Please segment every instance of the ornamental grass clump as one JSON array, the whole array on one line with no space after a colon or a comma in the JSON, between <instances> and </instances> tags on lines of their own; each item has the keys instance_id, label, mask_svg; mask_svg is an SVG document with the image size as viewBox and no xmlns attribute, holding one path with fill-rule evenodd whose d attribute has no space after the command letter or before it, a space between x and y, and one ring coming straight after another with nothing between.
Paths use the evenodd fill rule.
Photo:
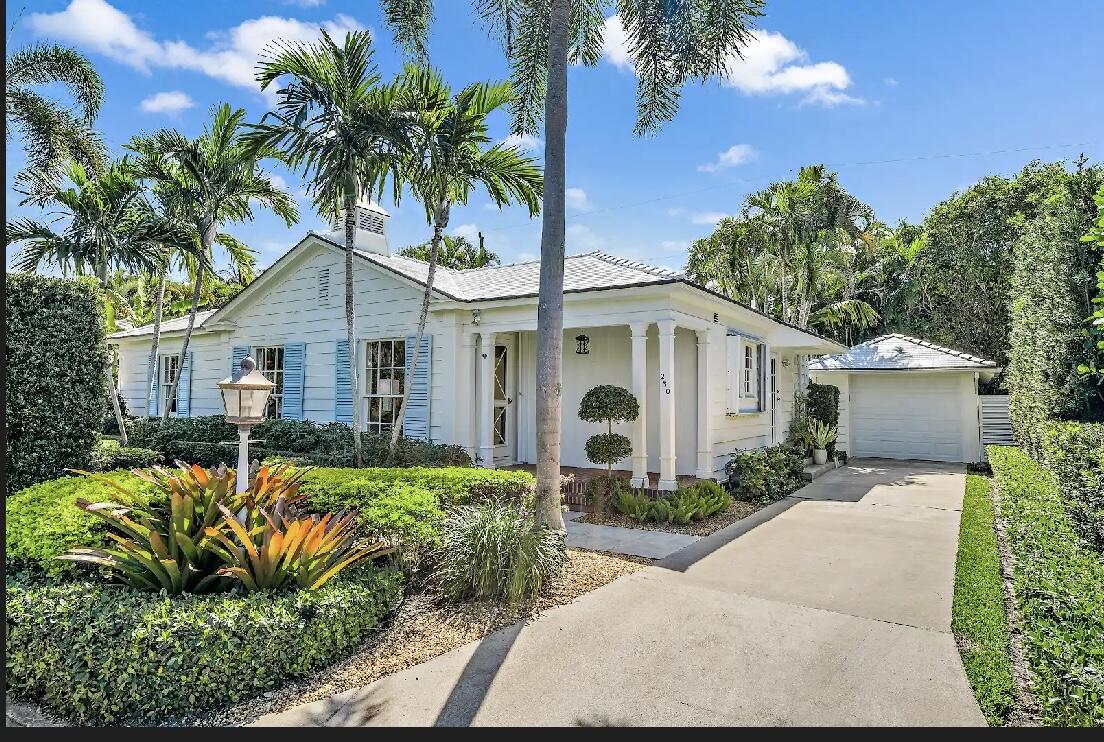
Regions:
<instances>
[{"instance_id":1,"label":"ornamental grass clump","mask_svg":"<svg viewBox=\"0 0 1104 742\"><path fill-rule=\"evenodd\" d=\"M474 599L481 600L504 598L510 605L536 595L544 583L562 567L565 557L565 542L562 534L534 523L532 516L512 503L495 498L451 509L447 512L442 551L435 577L441 592L452 600Z\"/></svg>"}]
</instances>

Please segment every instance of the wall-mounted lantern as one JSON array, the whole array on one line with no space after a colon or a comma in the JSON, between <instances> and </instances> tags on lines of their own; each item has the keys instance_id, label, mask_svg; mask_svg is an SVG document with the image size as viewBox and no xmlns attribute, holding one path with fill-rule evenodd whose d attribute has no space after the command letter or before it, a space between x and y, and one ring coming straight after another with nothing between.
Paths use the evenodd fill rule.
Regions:
<instances>
[{"instance_id":1,"label":"wall-mounted lantern","mask_svg":"<svg viewBox=\"0 0 1104 742\"><path fill-rule=\"evenodd\" d=\"M580 334L575 337L576 343L576 354L583 355L589 354L589 344L590 340L588 336L584 334Z\"/></svg>"},{"instance_id":2,"label":"wall-mounted lantern","mask_svg":"<svg viewBox=\"0 0 1104 742\"><path fill-rule=\"evenodd\" d=\"M481 317L481 310L477 309L472 310L472 324L477 327L480 323Z\"/></svg>"}]
</instances>

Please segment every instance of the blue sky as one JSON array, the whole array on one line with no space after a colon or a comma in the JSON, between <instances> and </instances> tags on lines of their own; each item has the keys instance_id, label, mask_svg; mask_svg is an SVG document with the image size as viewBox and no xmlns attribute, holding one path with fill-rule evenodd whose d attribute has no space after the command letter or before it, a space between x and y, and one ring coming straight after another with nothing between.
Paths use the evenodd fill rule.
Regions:
<instances>
[{"instance_id":1,"label":"blue sky","mask_svg":"<svg viewBox=\"0 0 1104 742\"><path fill-rule=\"evenodd\" d=\"M1045 4L1015 0L958 2L890 2L769 0L755 43L724 79L686 88L678 118L652 137L633 137L635 76L617 41L617 20L609 20L606 55L597 67L570 70L568 153L568 253L601 250L670 267L682 267L690 242L709 233L719 216L737 211L746 193L793 176L800 165L823 161L834 168L849 191L873 206L882 221L920 220L933 204L990 173L1010 174L1031 159L1072 159L1082 151L1095 160L1104 159L1104 97L1100 91L1099 29L1104 27L1104 3L1094 0ZM269 102L250 81L256 53L272 35L308 37L323 23L335 30L364 26L376 32L378 65L388 78L402 66L376 2L336 0L141 2L130 0L18 0L7 3L8 24L25 8L8 42L14 48L46 38L75 45L89 56L105 80L107 95L98 124L115 152L135 133L170 126L196 136L216 104L227 101L259 119ZM438 0L430 57L453 86L509 76L501 53L463 2ZM472 235L482 229L490 246L508 262L535 258L539 252L539 223L521 209L497 210L479 193L468 206L453 211L450 232ZM290 230L269 214L229 230L257 250L259 265L269 265L321 220L302 202L303 220ZM419 204L405 198L398 208L385 200L393 249L426 240L430 232ZM8 183L23 159L18 142L7 143ZM8 188L8 216L37 213L20 207ZM297 193L303 185L293 174L271 167ZM493 122L496 136L507 137L509 122L504 114Z\"/></svg>"}]
</instances>

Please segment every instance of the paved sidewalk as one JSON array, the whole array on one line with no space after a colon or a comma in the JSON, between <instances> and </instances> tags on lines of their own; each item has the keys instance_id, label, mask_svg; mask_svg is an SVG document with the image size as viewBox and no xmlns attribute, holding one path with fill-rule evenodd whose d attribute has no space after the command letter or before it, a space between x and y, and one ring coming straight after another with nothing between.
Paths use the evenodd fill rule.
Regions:
<instances>
[{"instance_id":1,"label":"paved sidewalk","mask_svg":"<svg viewBox=\"0 0 1104 742\"><path fill-rule=\"evenodd\" d=\"M959 513L964 487L963 467L956 465L860 460L824 476L792 497L694 543L652 566L619 579L569 604L365 687L260 719L259 725L984 725L984 720L968 686L949 625Z\"/></svg>"}]
</instances>

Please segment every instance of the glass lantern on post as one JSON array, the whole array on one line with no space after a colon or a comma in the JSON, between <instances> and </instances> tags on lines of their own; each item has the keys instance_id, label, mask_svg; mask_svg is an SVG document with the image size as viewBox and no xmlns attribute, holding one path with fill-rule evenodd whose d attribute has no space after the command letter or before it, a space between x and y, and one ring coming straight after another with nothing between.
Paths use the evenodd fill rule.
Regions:
<instances>
[{"instance_id":1,"label":"glass lantern on post","mask_svg":"<svg viewBox=\"0 0 1104 742\"><path fill-rule=\"evenodd\" d=\"M248 438L251 428L264 420L269 397L276 385L256 369L256 363L250 356L241 360L239 377L236 381L232 376L225 379L217 384L223 400L226 422L237 425L239 434L239 444L236 483L236 491L240 493L248 490L249 468Z\"/></svg>"}]
</instances>

